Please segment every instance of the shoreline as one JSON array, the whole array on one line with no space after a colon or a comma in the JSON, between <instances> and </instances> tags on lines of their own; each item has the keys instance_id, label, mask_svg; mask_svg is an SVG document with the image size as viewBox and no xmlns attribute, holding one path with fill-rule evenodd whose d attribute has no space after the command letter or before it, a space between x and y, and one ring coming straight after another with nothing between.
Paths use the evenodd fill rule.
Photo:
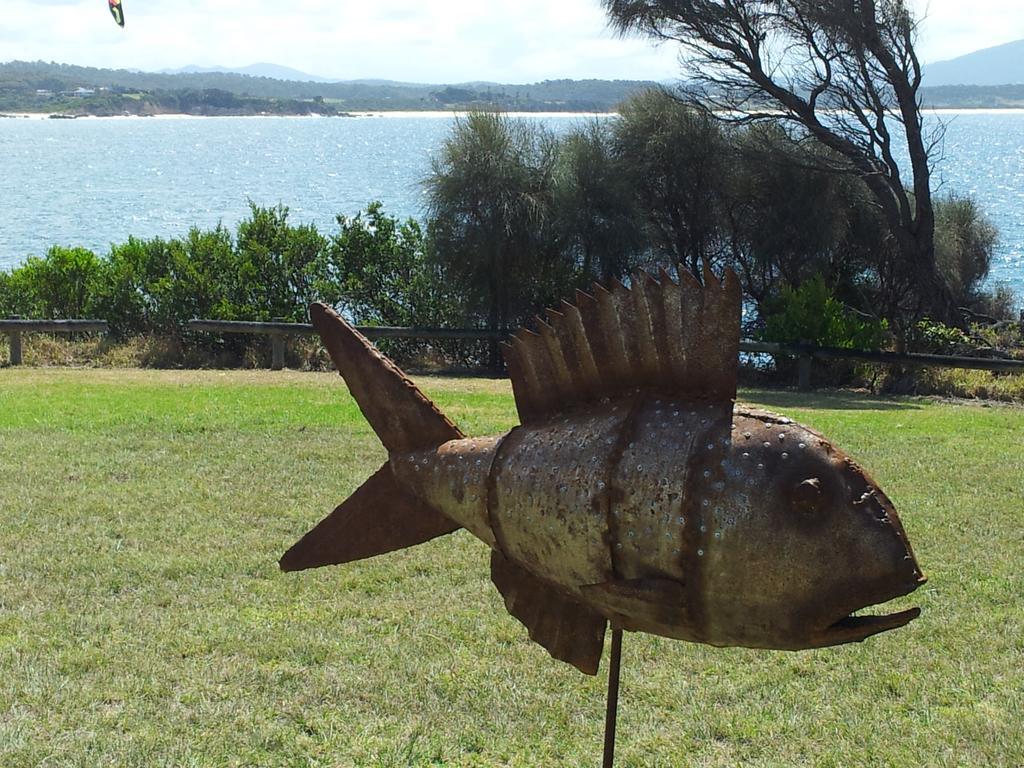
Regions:
<instances>
[{"instance_id":1,"label":"shoreline","mask_svg":"<svg viewBox=\"0 0 1024 768\"><path fill-rule=\"evenodd\" d=\"M246 114L224 115L197 115L185 113L165 113L149 115L70 115L66 113L30 112L14 112L0 113L0 119L27 120L151 120L204 119L317 119L372 118L391 119L425 118L442 119L463 118L471 114L471 110L354 110L331 115L315 114ZM518 119L582 118L609 117L618 116L618 111L598 112L556 111L516 111L500 113L506 116ZM925 107L922 111L927 113L941 115L972 114L1024 114L1024 107Z\"/></svg>"},{"instance_id":2,"label":"shoreline","mask_svg":"<svg viewBox=\"0 0 1024 768\"><path fill-rule=\"evenodd\" d=\"M450 119L454 117L464 117L472 113L468 110L424 110L420 111L398 110L372 110L368 111L354 110L333 115L313 114L294 115L260 114L215 115L196 115L185 113L165 113L149 115L69 115L65 113L39 113L17 112L0 113L0 119L29 120L156 120L181 119L311 119L380 118L386 119L405 118L425 118ZM502 112L503 115L516 118L531 118L575 117L579 118L615 116L617 112L538 111L539 112Z\"/></svg>"}]
</instances>

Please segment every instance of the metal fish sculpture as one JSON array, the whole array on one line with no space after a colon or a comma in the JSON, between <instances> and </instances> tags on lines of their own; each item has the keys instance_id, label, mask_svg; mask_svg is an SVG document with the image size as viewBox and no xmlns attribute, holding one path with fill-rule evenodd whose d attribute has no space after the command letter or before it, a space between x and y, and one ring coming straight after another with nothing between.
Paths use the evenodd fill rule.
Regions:
<instances>
[{"instance_id":1,"label":"metal fish sculpture","mask_svg":"<svg viewBox=\"0 0 1024 768\"><path fill-rule=\"evenodd\" d=\"M121 0L108 0L109 9L116 23L123 28L125 23Z\"/></svg>"},{"instance_id":2,"label":"metal fish sculpture","mask_svg":"<svg viewBox=\"0 0 1024 768\"><path fill-rule=\"evenodd\" d=\"M415 545L464 527L491 548L491 576L508 610L550 654L590 675L597 672L607 625L712 645L797 650L855 642L908 623L920 613L918 608L882 615L855 615L857 611L909 593L925 582L893 505L866 472L818 433L781 416L735 404L742 295L733 272L721 281L706 271L703 285L685 271L677 284L664 270L657 278L642 272L608 290L599 287L537 320L537 332L522 329L503 347L521 424L502 436L467 438L385 356L328 307L312 305L312 321L357 403L389 452L389 460L347 500L289 550L279 563L287 571L352 561Z\"/></svg>"}]
</instances>

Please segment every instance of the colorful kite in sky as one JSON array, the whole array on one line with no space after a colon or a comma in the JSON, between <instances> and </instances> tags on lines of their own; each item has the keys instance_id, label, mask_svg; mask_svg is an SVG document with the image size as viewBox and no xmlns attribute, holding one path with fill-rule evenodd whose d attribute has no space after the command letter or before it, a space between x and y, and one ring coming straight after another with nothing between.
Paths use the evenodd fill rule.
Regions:
<instances>
[{"instance_id":1,"label":"colorful kite in sky","mask_svg":"<svg viewBox=\"0 0 1024 768\"><path fill-rule=\"evenodd\" d=\"M108 0L110 11L118 25L123 28L124 26L124 18L123 9L121 4L121 0Z\"/></svg>"}]
</instances>

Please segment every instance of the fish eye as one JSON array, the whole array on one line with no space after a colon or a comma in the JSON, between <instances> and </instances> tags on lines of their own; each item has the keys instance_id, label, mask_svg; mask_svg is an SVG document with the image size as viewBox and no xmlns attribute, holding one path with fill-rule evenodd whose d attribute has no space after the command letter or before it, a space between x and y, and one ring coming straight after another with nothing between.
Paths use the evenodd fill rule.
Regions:
<instances>
[{"instance_id":1,"label":"fish eye","mask_svg":"<svg viewBox=\"0 0 1024 768\"><path fill-rule=\"evenodd\" d=\"M792 495L793 503L795 508L803 513L810 514L817 512L820 508L823 497L822 485L819 478L815 477L803 480L793 488Z\"/></svg>"}]
</instances>

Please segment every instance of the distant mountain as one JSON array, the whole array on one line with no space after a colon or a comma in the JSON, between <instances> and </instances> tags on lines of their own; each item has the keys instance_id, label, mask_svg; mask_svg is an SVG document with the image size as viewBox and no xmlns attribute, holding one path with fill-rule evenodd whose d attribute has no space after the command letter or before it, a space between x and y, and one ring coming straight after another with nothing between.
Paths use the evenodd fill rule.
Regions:
<instances>
[{"instance_id":1,"label":"distant mountain","mask_svg":"<svg viewBox=\"0 0 1024 768\"><path fill-rule=\"evenodd\" d=\"M388 79L372 78L361 78L363 79L340 80L335 80L331 82L342 83L352 85L381 86L408 87L415 87L424 85L421 83L414 83L406 81L397 81Z\"/></svg>"},{"instance_id":2,"label":"distant mountain","mask_svg":"<svg viewBox=\"0 0 1024 768\"><path fill-rule=\"evenodd\" d=\"M927 87L967 85L990 86L1024 83L1024 39L981 50L951 59L933 63L924 67L923 85Z\"/></svg>"},{"instance_id":3,"label":"distant mountain","mask_svg":"<svg viewBox=\"0 0 1024 768\"><path fill-rule=\"evenodd\" d=\"M286 66L270 63L257 63L240 67L227 67L219 65L190 65L178 68L160 70L154 74L176 75L213 73L234 74L275 79L289 82L310 83L320 83L410 88L436 87L436 85L420 82L399 81L379 78L364 78L350 79L328 78L308 73ZM481 89L501 87L500 83L488 81L472 81L452 84L459 87Z\"/></svg>"},{"instance_id":4,"label":"distant mountain","mask_svg":"<svg viewBox=\"0 0 1024 768\"><path fill-rule=\"evenodd\" d=\"M191 65L175 69L164 69L159 71L160 74L230 73L290 81L329 83L335 80L314 75L292 68L271 63L257 63L241 67L227 67L216 65L207 66Z\"/></svg>"}]
</instances>

